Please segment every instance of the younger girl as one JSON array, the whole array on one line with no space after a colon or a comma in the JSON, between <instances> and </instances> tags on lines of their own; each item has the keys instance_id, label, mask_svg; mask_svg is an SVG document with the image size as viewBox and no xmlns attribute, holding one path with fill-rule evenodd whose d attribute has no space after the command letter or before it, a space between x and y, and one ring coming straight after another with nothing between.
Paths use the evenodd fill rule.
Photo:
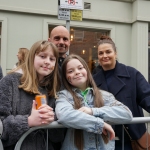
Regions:
<instances>
[{"instance_id":1,"label":"younger girl","mask_svg":"<svg viewBox=\"0 0 150 150\"><path fill-rule=\"evenodd\" d=\"M3 78L0 82L0 117L3 123L3 128L4 128L2 136L2 140L5 150L13 150L16 143L25 131L26 132L31 127L37 126L46 125L54 121L54 107L55 103L56 93L59 89L60 82L59 82L57 65L58 67L58 55L57 48L51 43L47 41L39 41L32 45L26 60L24 64L22 64L18 70L21 68L24 74L19 73L16 71L11 72ZM22 150L46 150L46 134L45 130L37 130L29 135L24 141L22 146ZM63 133L61 129L53 129L49 131L49 149L54 150L59 150L60 143L63 139ZM36 109L36 103L34 100L36 95L40 94L44 94L47 98L47 104L43 104L39 109Z\"/></svg>"},{"instance_id":2,"label":"younger girl","mask_svg":"<svg viewBox=\"0 0 150 150\"><path fill-rule=\"evenodd\" d=\"M112 122L121 124L132 120L132 114L130 110L124 105L115 99L112 94L98 89L93 79L86 63L81 57L72 54L67 57L64 61L62 67L62 79L64 86L67 90L60 91L58 96L60 97L56 101L56 114L58 118L58 122L69 128L66 135L63 145L61 149L64 150L114 150L114 140L115 134L111 126L107 122Z\"/></svg>"}]
</instances>

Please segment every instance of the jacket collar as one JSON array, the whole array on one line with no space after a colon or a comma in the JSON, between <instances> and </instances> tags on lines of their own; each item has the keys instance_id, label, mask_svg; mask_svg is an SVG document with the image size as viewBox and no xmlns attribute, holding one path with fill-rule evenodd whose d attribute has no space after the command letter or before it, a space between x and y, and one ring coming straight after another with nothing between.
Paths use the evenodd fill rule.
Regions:
<instances>
[{"instance_id":1,"label":"jacket collar","mask_svg":"<svg viewBox=\"0 0 150 150\"><path fill-rule=\"evenodd\" d=\"M109 91L114 94L115 95L127 84L122 80L123 79L119 77L130 78L130 76L126 66L125 65L120 63L117 61L116 60L116 64L114 72L115 75L112 77L112 81L110 86L109 89L109 90L108 89L105 78L102 68L97 74L96 73L93 77L98 87L104 90L108 91ZM114 87L115 85L115 89Z\"/></svg>"},{"instance_id":2,"label":"jacket collar","mask_svg":"<svg viewBox=\"0 0 150 150\"><path fill-rule=\"evenodd\" d=\"M77 93L81 93L80 94L82 93L80 89L73 87L72 90ZM89 87L88 88L87 87L88 91L92 91L93 93L93 88Z\"/></svg>"},{"instance_id":3,"label":"jacket collar","mask_svg":"<svg viewBox=\"0 0 150 150\"><path fill-rule=\"evenodd\" d=\"M117 61L116 60L115 73L116 75L122 77L127 77L128 78L129 77L130 79L130 75L128 71L126 66L125 65L120 63Z\"/></svg>"}]
</instances>

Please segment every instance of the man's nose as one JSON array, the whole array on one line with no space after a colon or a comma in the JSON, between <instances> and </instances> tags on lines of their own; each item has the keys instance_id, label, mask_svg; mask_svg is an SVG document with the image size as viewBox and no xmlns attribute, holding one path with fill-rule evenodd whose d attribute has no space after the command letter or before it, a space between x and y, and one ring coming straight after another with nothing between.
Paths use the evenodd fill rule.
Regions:
<instances>
[{"instance_id":1,"label":"man's nose","mask_svg":"<svg viewBox=\"0 0 150 150\"><path fill-rule=\"evenodd\" d=\"M48 58L46 58L45 61L46 64L50 64L50 59Z\"/></svg>"},{"instance_id":2,"label":"man's nose","mask_svg":"<svg viewBox=\"0 0 150 150\"><path fill-rule=\"evenodd\" d=\"M60 38L59 43L64 43L64 42L63 38Z\"/></svg>"},{"instance_id":3,"label":"man's nose","mask_svg":"<svg viewBox=\"0 0 150 150\"><path fill-rule=\"evenodd\" d=\"M107 54L105 53L104 52L103 57L107 57Z\"/></svg>"}]
</instances>

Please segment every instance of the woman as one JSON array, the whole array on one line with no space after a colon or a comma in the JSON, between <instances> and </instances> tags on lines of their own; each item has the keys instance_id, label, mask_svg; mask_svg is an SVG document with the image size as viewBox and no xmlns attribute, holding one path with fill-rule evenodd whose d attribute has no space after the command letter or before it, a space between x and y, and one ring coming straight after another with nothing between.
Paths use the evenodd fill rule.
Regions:
<instances>
[{"instance_id":1,"label":"woman","mask_svg":"<svg viewBox=\"0 0 150 150\"><path fill-rule=\"evenodd\" d=\"M110 37L106 36L102 36L98 44L98 57L99 63L101 66L101 68L93 77L98 87L102 89L112 93L115 97L118 100L124 104L129 107L133 114L133 117L144 117L142 109L143 108L149 112L150 112L150 86L149 84L144 77L139 71L132 67L122 64L117 61L117 55L116 48L115 44ZM146 129L145 124L130 124L128 125L124 125L126 129L127 130L123 133L125 134L124 140L125 142L124 146L125 146L124 150L132 150L130 139L126 132L127 131L130 135L133 140L135 140L140 139L143 134L145 133ZM117 129L115 131L117 137L118 135L119 139L120 140L116 140L116 150L120 150L122 145L122 127L120 126L116 126Z\"/></svg>"},{"instance_id":2,"label":"woman","mask_svg":"<svg viewBox=\"0 0 150 150\"><path fill-rule=\"evenodd\" d=\"M18 54L17 55L18 61L14 67L14 68L19 66L24 63L27 56L29 52L30 51L26 48L19 48Z\"/></svg>"},{"instance_id":3,"label":"woman","mask_svg":"<svg viewBox=\"0 0 150 150\"><path fill-rule=\"evenodd\" d=\"M63 84L66 90L60 91L58 97L56 101L56 113L58 118L58 122L69 128L67 131L65 139L62 146L61 150L114 150L114 140L115 134L112 128L107 122L124 123L132 119L132 115L129 109L124 105L115 99L113 95L105 91L102 91L98 89L93 79L88 67L86 63L80 56L71 54L64 61L62 65L62 78Z\"/></svg>"},{"instance_id":4,"label":"woman","mask_svg":"<svg viewBox=\"0 0 150 150\"><path fill-rule=\"evenodd\" d=\"M19 71L20 67L24 73L18 73L17 70L13 71L13 70L0 81L0 118L3 123L3 128L4 128L2 136L2 140L5 150L13 150L16 143L22 135L32 127L46 125L54 121L54 117L55 99L57 97L56 93L59 89L60 83L58 76L58 51L56 47L51 43L47 41L39 41L34 43L30 50L26 60L22 65L17 68ZM21 148L23 150L46 150L46 131L41 129L31 133L24 141ZM49 136L49 141L48 145L50 150L60 150L60 145L63 140L63 130L59 129L52 129L48 131ZM36 108L35 96L43 94L46 95L47 100L47 104L43 104L42 106L37 109Z\"/></svg>"}]
</instances>

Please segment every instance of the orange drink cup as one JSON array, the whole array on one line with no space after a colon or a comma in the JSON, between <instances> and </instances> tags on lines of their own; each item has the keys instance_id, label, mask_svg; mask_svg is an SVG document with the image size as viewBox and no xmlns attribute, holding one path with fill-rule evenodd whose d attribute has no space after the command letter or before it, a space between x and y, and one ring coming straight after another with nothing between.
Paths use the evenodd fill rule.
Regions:
<instances>
[{"instance_id":1,"label":"orange drink cup","mask_svg":"<svg viewBox=\"0 0 150 150\"><path fill-rule=\"evenodd\" d=\"M37 104L36 107L37 110L42 104L46 104L46 95L36 95L35 100Z\"/></svg>"}]
</instances>

